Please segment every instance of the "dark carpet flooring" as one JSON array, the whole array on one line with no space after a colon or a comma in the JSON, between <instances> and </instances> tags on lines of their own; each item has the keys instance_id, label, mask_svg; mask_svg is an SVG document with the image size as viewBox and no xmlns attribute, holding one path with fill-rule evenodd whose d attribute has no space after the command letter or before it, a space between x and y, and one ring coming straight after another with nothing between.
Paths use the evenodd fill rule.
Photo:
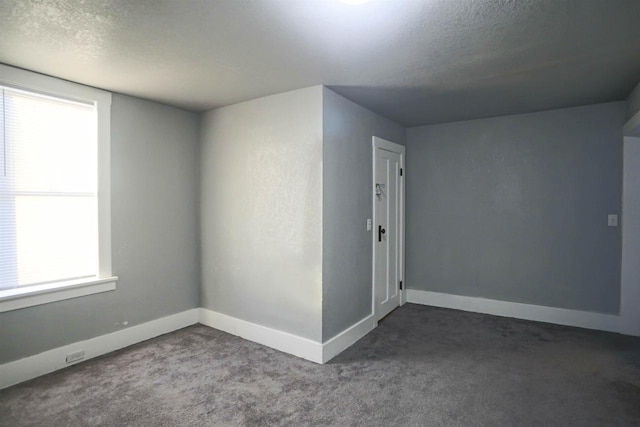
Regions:
<instances>
[{"instance_id":1,"label":"dark carpet flooring","mask_svg":"<svg viewBox=\"0 0 640 427\"><path fill-rule=\"evenodd\" d=\"M640 338L408 304L392 313L374 331L325 366L314 364L200 325L190 327L1 391L0 396L0 426L234 426L238 425L347 426L640 426Z\"/></svg>"}]
</instances>

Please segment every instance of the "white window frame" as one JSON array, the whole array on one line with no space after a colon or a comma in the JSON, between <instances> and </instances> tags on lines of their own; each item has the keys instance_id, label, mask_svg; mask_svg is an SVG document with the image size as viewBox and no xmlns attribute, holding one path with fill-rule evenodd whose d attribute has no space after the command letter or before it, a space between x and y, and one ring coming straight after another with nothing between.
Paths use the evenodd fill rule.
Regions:
<instances>
[{"instance_id":1,"label":"white window frame","mask_svg":"<svg viewBox=\"0 0 640 427\"><path fill-rule=\"evenodd\" d=\"M111 93L90 87L52 77L0 64L0 84L21 89L69 99L92 103L96 105L98 120L98 186L97 190L98 206L98 233L99 269L97 278L85 279L0 290L0 312L4 312L103 292L116 290L117 277L112 274L111 261L111 232L110 159Z\"/></svg>"}]
</instances>

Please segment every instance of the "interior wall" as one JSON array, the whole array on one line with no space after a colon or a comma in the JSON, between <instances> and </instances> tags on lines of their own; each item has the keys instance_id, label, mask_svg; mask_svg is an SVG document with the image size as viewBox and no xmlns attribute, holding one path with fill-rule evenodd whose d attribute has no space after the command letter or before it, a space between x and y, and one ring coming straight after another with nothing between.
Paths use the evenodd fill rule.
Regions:
<instances>
[{"instance_id":1,"label":"interior wall","mask_svg":"<svg viewBox=\"0 0 640 427\"><path fill-rule=\"evenodd\" d=\"M635 88L629 95L626 100L626 118L627 120L640 111L640 82Z\"/></svg>"},{"instance_id":2,"label":"interior wall","mask_svg":"<svg viewBox=\"0 0 640 427\"><path fill-rule=\"evenodd\" d=\"M197 156L199 140L198 116L194 113L115 93L112 100L111 146L112 270L119 278L116 291L97 294L8 312L0 313L0 364L75 342L105 334L197 307L199 280L197 248L197 221L193 207L197 202Z\"/></svg>"},{"instance_id":3,"label":"interior wall","mask_svg":"<svg viewBox=\"0 0 640 427\"><path fill-rule=\"evenodd\" d=\"M376 136L405 145L405 129L400 125L372 112L323 87L323 249L322 254L323 290L323 340L327 340L359 321L371 313L372 285L372 233L366 230L366 219L372 217L372 137Z\"/></svg>"},{"instance_id":4,"label":"interior wall","mask_svg":"<svg viewBox=\"0 0 640 427\"><path fill-rule=\"evenodd\" d=\"M623 202L622 228L623 232L622 241L622 264L621 273L622 301L621 314L624 320L623 333L640 335L640 211L640 137L624 137Z\"/></svg>"},{"instance_id":5,"label":"interior wall","mask_svg":"<svg viewBox=\"0 0 640 427\"><path fill-rule=\"evenodd\" d=\"M266 97L207 112L202 119L201 172L201 236L202 276L201 303L204 308L316 341L321 341L322 333L322 88L318 86Z\"/></svg>"},{"instance_id":6,"label":"interior wall","mask_svg":"<svg viewBox=\"0 0 640 427\"><path fill-rule=\"evenodd\" d=\"M407 194L407 286L414 289L563 308L618 314L620 300L621 229L607 226L607 213L621 213L622 152L622 128L625 118L624 101L582 107L413 128L408 129Z\"/></svg>"}]
</instances>

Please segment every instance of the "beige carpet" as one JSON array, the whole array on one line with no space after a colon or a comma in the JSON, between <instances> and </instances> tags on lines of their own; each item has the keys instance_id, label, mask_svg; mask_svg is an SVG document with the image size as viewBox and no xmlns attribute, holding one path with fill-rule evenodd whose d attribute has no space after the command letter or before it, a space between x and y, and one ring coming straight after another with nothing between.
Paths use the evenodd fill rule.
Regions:
<instances>
[{"instance_id":1,"label":"beige carpet","mask_svg":"<svg viewBox=\"0 0 640 427\"><path fill-rule=\"evenodd\" d=\"M640 426L640 339L604 333L408 304L392 313L369 335L325 366L311 363L203 326L193 326L5 390L0 391L0 426L227 426L246 425L339 426Z\"/></svg>"}]
</instances>

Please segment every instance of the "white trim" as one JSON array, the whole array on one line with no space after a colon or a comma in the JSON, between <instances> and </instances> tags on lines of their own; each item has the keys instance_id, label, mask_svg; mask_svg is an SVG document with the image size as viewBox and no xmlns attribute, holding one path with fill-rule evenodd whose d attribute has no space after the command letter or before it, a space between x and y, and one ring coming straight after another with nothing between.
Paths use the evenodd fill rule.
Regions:
<instances>
[{"instance_id":1,"label":"white trim","mask_svg":"<svg viewBox=\"0 0 640 427\"><path fill-rule=\"evenodd\" d=\"M29 91L37 91L43 93L79 101L92 103L96 101L111 104L111 93L103 90L73 82L22 69L0 64L0 79L4 84L13 85L20 89L25 89Z\"/></svg>"},{"instance_id":2,"label":"white trim","mask_svg":"<svg viewBox=\"0 0 640 427\"><path fill-rule=\"evenodd\" d=\"M98 280L116 281L112 273L111 237L111 204L110 173L111 111L112 93L88 86L17 68L0 64L0 84L28 91L95 105L97 113L97 150L98 174L97 187L98 241L98 251L99 263ZM65 299L63 295L67 295L71 298L115 289L115 283L111 285L104 284L100 286L87 286L81 291L77 289L70 293L68 289L63 289L48 300L42 296L33 297L25 295L24 302L20 303L12 301L8 306L15 308L4 309L5 304L0 305L0 312ZM28 302L34 300L34 305Z\"/></svg>"},{"instance_id":3,"label":"white trim","mask_svg":"<svg viewBox=\"0 0 640 427\"><path fill-rule=\"evenodd\" d=\"M98 98L97 102L98 124L98 145L97 149L98 163L98 178L97 187L98 221L99 265L99 277L112 277L111 214L111 129L111 94L108 92L104 99Z\"/></svg>"},{"instance_id":4,"label":"white trim","mask_svg":"<svg viewBox=\"0 0 640 427\"><path fill-rule=\"evenodd\" d=\"M326 363L339 354L354 344L366 335L376 327L377 323L374 319L374 314L369 315L337 335L322 344L322 363Z\"/></svg>"},{"instance_id":5,"label":"white trim","mask_svg":"<svg viewBox=\"0 0 640 427\"><path fill-rule=\"evenodd\" d=\"M129 346L189 326L199 323L319 364L324 364L352 345L374 329L377 324L371 314L322 344L315 341L246 321L203 308L196 308L107 334L56 348L34 355L0 365L0 390L58 370ZM74 363L66 363L66 356L77 351L84 351L84 359Z\"/></svg>"},{"instance_id":6,"label":"white trim","mask_svg":"<svg viewBox=\"0 0 640 427\"><path fill-rule=\"evenodd\" d=\"M272 348L317 363L322 363L323 358L323 354L322 344L312 340L233 317L209 309L199 308L199 323L240 337Z\"/></svg>"},{"instance_id":7,"label":"white trim","mask_svg":"<svg viewBox=\"0 0 640 427\"><path fill-rule=\"evenodd\" d=\"M403 281L403 286L400 292L399 305L401 306L407 302L406 285L406 281L404 276L405 268L405 202L406 194L405 187L406 167L405 163L406 151L406 147L373 135L372 140L372 185L371 189L372 195L372 286L372 311L374 319L378 319L375 291L376 249L376 194L375 190L376 180L376 150L381 149L400 154L400 166L404 172L399 181L401 187L400 192L400 226L398 232L401 242L399 246L400 251L399 274L399 280Z\"/></svg>"},{"instance_id":8,"label":"white trim","mask_svg":"<svg viewBox=\"0 0 640 427\"><path fill-rule=\"evenodd\" d=\"M404 155L406 150L405 146L392 142L376 136L372 136L372 143L374 148L379 148L388 151Z\"/></svg>"},{"instance_id":9,"label":"white trim","mask_svg":"<svg viewBox=\"0 0 640 427\"><path fill-rule=\"evenodd\" d=\"M118 331L86 340L77 342L50 350L28 357L0 365L0 389L8 387L55 371L71 365L66 363L66 355L73 352L84 350L84 361L113 351L198 323L198 309L191 309L186 311L137 325Z\"/></svg>"},{"instance_id":10,"label":"white trim","mask_svg":"<svg viewBox=\"0 0 640 427\"><path fill-rule=\"evenodd\" d=\"M322 344L318 342L292 334L250 322L204 308L199 308L199 323L231 334L256 343L320 364L324 364L345 350L363 337L376 327L377 323L374 319L373 314L369 315Z\"/></svg>"},{"instance_id":11,"label":"white trim","mask_svg":"<svg viewBox=\"0 0 640 427\"><path fill-rule=\"evenodd\" d=\"M564 325L611 332L624 333L624 323L621 317L617 315L550 307L472 297L409 289L407 302L486 314ZM633 335L640 335L640 331L636 331Z\"/></svg>"},{"instance_id":12,"label":"white trim","mask_svg":"<svg viewBox=\"0 0 640 427\"><path fill-rule=\"evenodd\" d=\"M100 293L115 290L116 286L117 277L108 277L101 279L96 278L57 283L52 283L21 288L17 288L0 291L0 313L33 306Z\"/></svg>"}]
</instances>

